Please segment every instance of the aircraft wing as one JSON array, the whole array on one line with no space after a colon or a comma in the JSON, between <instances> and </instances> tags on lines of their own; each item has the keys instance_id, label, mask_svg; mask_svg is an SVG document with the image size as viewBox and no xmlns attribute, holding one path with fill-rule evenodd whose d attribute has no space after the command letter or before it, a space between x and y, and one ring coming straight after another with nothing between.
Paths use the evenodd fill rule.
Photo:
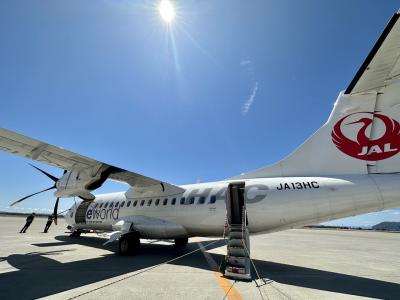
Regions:
<instances>
[{"instance_id":1,"label":"aircraft wing","mask_svg":"<svg viewBox=\"0 0 400 300\"><path fill-rule=\"evenodd\" d=\"M394 79L398 79L400 75L400 23L399 19L400 15L400 11L394 14L362 65L346 90L344 94L352 94L364 92L372 90L378 90Z\"/></svg>"},{"instance_id":2,"label":"aircraft wing","mask_svg":"<svg viewBox=\"0 0 400 300\"><path fill-rule=\"evenodd\" d=\"M131 186L143 191L148 190L156 190L167 191L171 193L183 193L184 189L174 185L129 171L92 159L58 147L22 135L0 127L0 150L21 156L70 171L78 171L89 170L94 175L100 171L103 176L107 176L107 179L111 179L129 184Z\"/></svg>"}]
</instances>

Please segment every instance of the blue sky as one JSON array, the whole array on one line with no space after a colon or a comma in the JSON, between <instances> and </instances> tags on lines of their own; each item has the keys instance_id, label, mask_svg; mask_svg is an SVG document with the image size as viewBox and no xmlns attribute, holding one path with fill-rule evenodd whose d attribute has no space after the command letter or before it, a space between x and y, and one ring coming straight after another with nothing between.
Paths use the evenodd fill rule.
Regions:
<instances>
[{"instance_id":1,"label":"blue sky","mask_svg":"<svg viewBox=\"0 0 400 300\"><path fill-rule=\"evenodd\" d=\"M0 126L7 128L120 167L177 184L218 180L273 163L288 154L324 123L340 90L345 89L391 16L398 8L398 1L272 1L176 1L177 17L170 29L159 17L156 7L159 1L23 1L5 0L0 2ZM27 160L0 152L0 210L13 200L51 185L47 179L27 165ZM355 222L361 225L382 220L400 220L397 210L360 217L345 222ZM52 192L28 200L20 207L45 209L54 206ZM124 190L125 186L109 182L100 191ZM72 203L72 199L63 199L60 208L66 208ZM59 176L63 171L37 164Z\"/></svg>"}]
</instances>

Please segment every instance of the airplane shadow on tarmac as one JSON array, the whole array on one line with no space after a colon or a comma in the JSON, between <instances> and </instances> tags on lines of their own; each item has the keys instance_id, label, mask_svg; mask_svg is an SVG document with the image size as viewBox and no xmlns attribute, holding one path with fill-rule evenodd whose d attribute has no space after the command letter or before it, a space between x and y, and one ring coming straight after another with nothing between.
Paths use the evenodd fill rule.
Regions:
<instances>
[{"instance_id":1,"label":"airplane shadow on tarmac","mask_svg":"<svg viewBox=\"0 0 400 300\"><path fill-rule=\"evenodd\" d=\"M124 257L113 254L108 254L95 258L63 263L53 259L64 252L75 251L74 245L78 244L112 251L116 249L116 244L102 245L106 239L97 237L82 237L73 239L67 236L56 236L57 241L52 243L32 244L41 248L57 246L65 246L64 250L43 252L35 252L24 254L15 254L0 258L19 270L0 274L0 299L33 299L58 293L128 273L142 270L167 261L199 248L197 242L189 243L186 248L180 249L172 245L158 244L142 244L140 251L136 257ZM331 272L278 263L259 260L253 260L261 277L271 279L279 283L345 294L376 298L393 299L400 294L400 284ZM170 263L171 264L209 270L209 267L201 252L197 252ZM221 240L206 249L219 247L224 245L225 241ZM223 255L211 254L217 263L223 259ZM202 241L203 246L210 241Z\"/></svg>"}]
</instances>

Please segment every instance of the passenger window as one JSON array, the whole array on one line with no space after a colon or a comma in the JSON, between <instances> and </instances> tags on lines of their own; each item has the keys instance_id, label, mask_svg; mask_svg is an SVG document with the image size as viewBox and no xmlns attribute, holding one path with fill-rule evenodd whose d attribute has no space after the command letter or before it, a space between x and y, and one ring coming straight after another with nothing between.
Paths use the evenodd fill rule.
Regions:
<instances>
[{"instance_id":1,"label":"passenger window","mask_svg":"<svg viewBox=\"0 0 400 300\"><path fill-rule=\"evenodd\" d=\"M168 199L166 197L163 202L163 205L167 205L168 201Z\"/></svg>"},{"instance_id":2,"label":"passenger window","mask_svg":"<svg viewBox=\"0 0 400 300\"><path fill-rule=\"evenodd\" d=\"M99 207L100 208L102 208L103 204L102 202Z\"/></svg>"},{"instance_id":3,"label":"passenger window","mask_svg":"<svg viewBox=\"0 0 400 300\"><path fill-rule=\"evenodd\" d=\"M176 201L176 198L173 198L171 202L172 205L175 205Z\"/></svg>"},{"instance_id":4,"label":"passenger window","mask_svg":"<svg viewBox=\"0 0 400 300\"><path fill-rule=\"evenodd\" d=\"M214 195L210 197L209 205L210 204L214 204L216 201L216 196Z\"/></svg>"},{"instance_id":5,"label":"passenger window","mask_svg":"<svg viewBox=\"0 0 400 300\"><path fill-rule=\"evenodd\" d=\"M124 207L125 201L124 201L122 202L121 203L120 208Z\"/></svg>"},{"instance_id":6,"label":"passenger window","mask_svg":"<svg viewBox=\"0 0 400 300\"><path fill-rule=\"evenodd\" d=\"M138 200L135 200L133 204L134 207L136 207L138 202Z\"/></svg>"},{"instance_id":7,"label":"passenger window","mask_svg":"<svg viewBox=\"0 0 400 300\"><path fill-rule=\"evenodd\" d=\"M108 202L106 202L104 206L104 208L107 208L108 204Z\"/></svg>"},{"instance_id":8,"label":"passenger window","mask_svg":"<svg viewBox=\"0 0 400 300\"><path fill-rule=\"evenodd\" d=\"M205 202L205 197L200 197L198 201L198 204L204 204Z\"/></svg>"},{"instance_id":9,"label":"passenger window","mask_svg":"<svg viewBox=\"0 0 400 300\"><path fill-rule=\"evenodd\" d=\"M145 200L142 200L140 204L140 206L143 206L145 202Z\"/></svg>"},{"instance_id":10,"label":"passenger window","mask_svg":"<svg viewBox=\"0 0 400 300\"><path fill-rule=\"evenodd\" d=\"M95 203L93 208L96 208L98 205L98 203Z\"/></svg>"},{"instance_id":11,"label":"passenger window","mask_svg":"<svg viewBox=\"0 0 400 300\"><path fill-rule=\"evenodd\" d=\"M195 198L193 197L191 197L189 203L190 204L194 204Z\"/></svg>"},{"instance_id":12,"label":"passenger window","mask_svg":"<svg viewBox=\"0 0 400 300\"><path fill-rule=\"evenodd\" d=\"M160 199L156 199L155 204L157 207L159 205Z\"/></svg>"},{"instance_id":13,"label":"passenger window","mask_svg":"<svg viewBox=\"0 0 400 300\"><path fill-rule=\"evenodd\" d=\"M127 203L127 207L129 207L131 203L131 201L128 201Z\"/></svg>"},{"instance_id":14,"label":"passenger window","mask_svg":"<svg viewBox=\"0 0 400 300\"><path fill-rule=\"evenodd\" d=\"M120 202L116 202L115 204L115 208L117 208L119 203Z\"/></svg>"},{"instance_id":15,"label":"passenger window","mask_svg":"<svg viewBox=\"0 0 400 300\"><path fill-rule=\"evenodd\" d=\"M180 200L180 204L183 205L185 204L185 197L182 197Z\"/></svg>"},{"instance_id":16,"label":"passenger window","mask_svg":"<svg viewBox=\"0 0 400 300\"><path fill-rule=\"evenodd\" d=\"M114 204L112 201L109 206L109 208L112 208Z\"/></svg>"},{"instance_id":17,"label":"passenger window","mask_svg":"<svg viewBox=\"0 0 400 300\"><path fill-rule=\"evenodd\" d=\"M152 199L150 199L147 204L147 206L150 206L152 202Z\"/></svg>"}]
</instances>

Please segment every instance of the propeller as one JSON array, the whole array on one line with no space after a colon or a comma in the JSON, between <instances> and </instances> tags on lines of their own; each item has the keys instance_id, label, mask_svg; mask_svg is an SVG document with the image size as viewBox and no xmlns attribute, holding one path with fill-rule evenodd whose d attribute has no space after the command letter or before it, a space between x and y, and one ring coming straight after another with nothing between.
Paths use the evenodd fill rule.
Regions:
<instances>
[{"instance_id":1,"label":"propeller","mask_svg":"<svg viewBox=\"0 0 400 300\"><path fill-rule=\"evenodd\" d=\"M38 192L22 197L24 198L19 199L11 204L10 206L14 206L14 205L23 201L33 196L44 192L55 188L57 187L53 186L48 188L47 188Z\"/></svg>"},{"instance_id":2,"label":"propeller","mask_svg":"<svg viewBox=\"0 0 400 300\"><path fill-rule=\"evenodd\" d=\"M59 179L56 177L37 167L29 163L29 165L30 165L37 170L48 177L49 178L54 182L54 183L55 184L50 187L40 191L23 197L12 203L10 206L14 206L14 205L23 201L35 195L48 191L52 189L56 189L56 183ZM58 212L59 197L57 197L54 208L53 213L54 218L54 222L57 226L57 214L58 216L57 210ZM63 174L64 174L67 172L65 169Z\"/></svg>"},{"instance_id":3,"label":"propeller","mask_svg":"<svg viewBox=\"0 0 400 300\"><path fill-rule=\"evenodd\" d=\"M57 214L58 209L59 197L57 197L53 212L54 220L55 225L57 225L57 220L58 212Z\"/></svg>"}]
</instances>

